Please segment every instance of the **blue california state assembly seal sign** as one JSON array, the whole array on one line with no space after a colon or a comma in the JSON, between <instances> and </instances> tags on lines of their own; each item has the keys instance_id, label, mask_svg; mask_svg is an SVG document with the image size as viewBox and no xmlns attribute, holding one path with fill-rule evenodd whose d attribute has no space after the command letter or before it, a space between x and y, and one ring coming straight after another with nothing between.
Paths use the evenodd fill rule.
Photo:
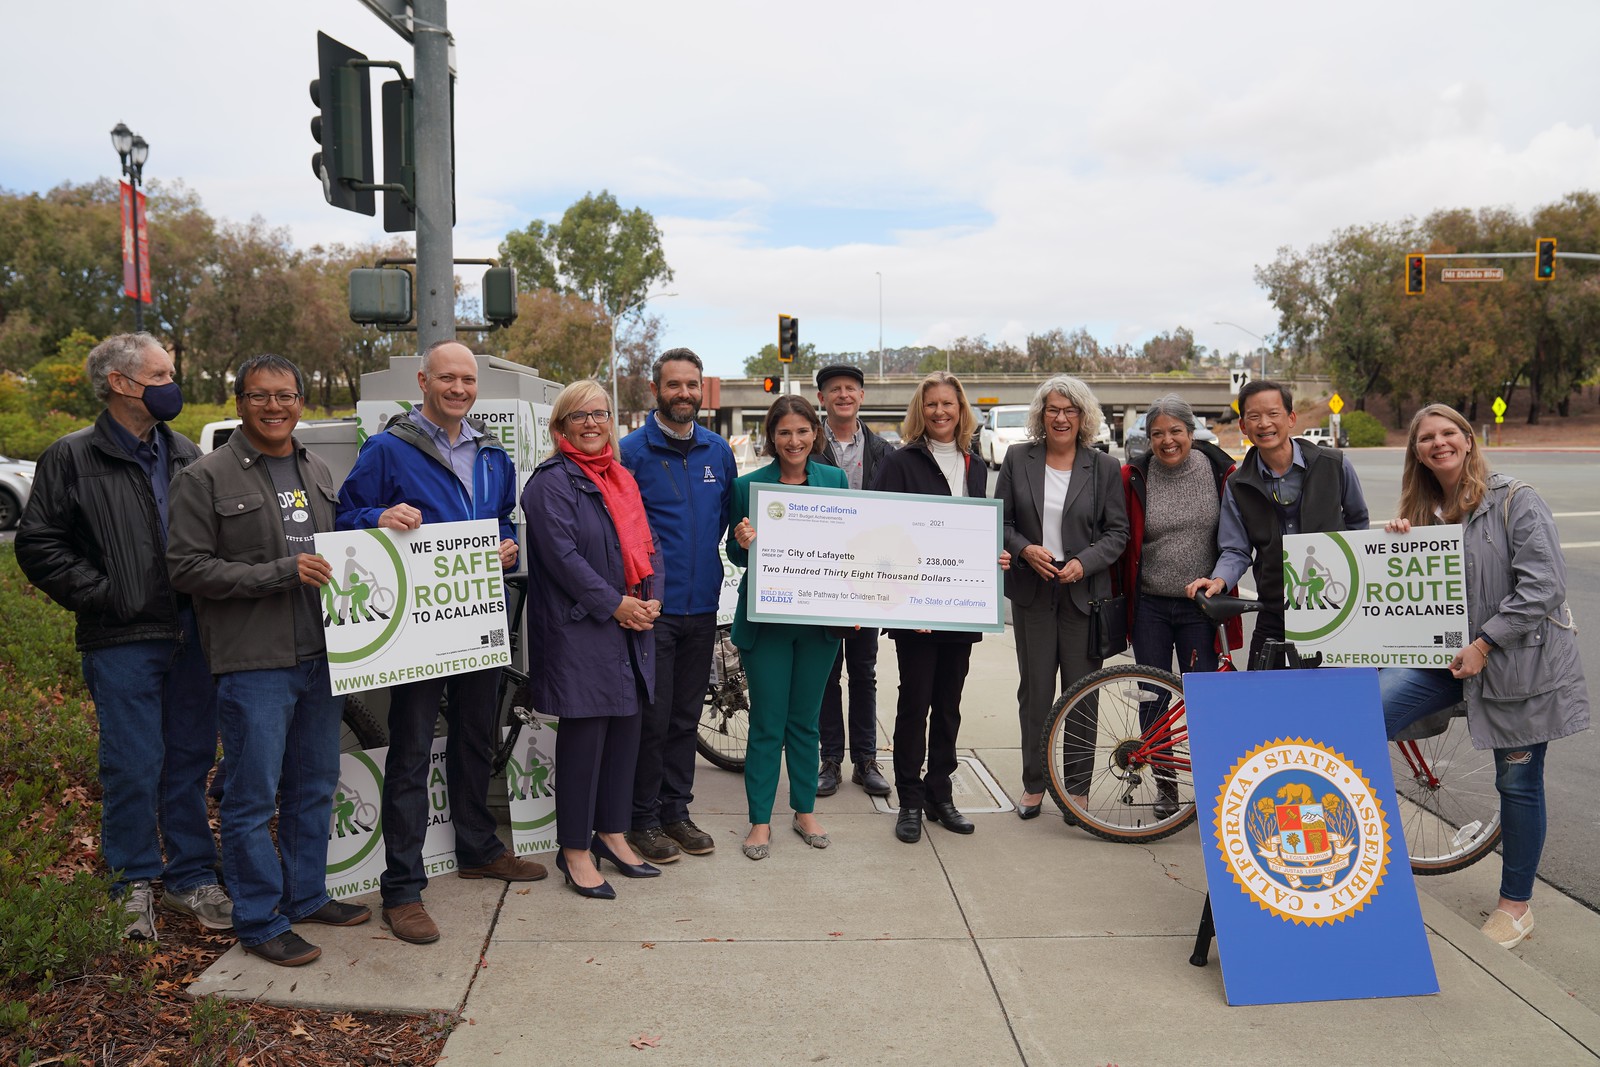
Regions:
<instances>
[{"instance_id":1,"label":"blue california state assembly seal sign","mask_svg":"<svg viewBox=\"0 0 1600 1067\"><path fill-rule=\"evenodd\" d=\"M1339 752L1314 741L1281 738L1252 749L1236 762L1226 776L1215 807L1215 836L1222 858L1242 892L1264 909L1284 920L1308 925L1341 921L1365 908L1383 882L1390 856L1390 828L1383 807L1366 776Z\"/></svg>"}]
</instances>

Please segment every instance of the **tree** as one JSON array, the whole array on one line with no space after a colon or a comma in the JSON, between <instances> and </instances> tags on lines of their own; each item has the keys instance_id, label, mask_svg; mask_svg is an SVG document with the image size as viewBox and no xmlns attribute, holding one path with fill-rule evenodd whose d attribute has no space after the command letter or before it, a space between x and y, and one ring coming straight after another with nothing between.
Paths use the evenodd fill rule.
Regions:
<instances>
[{"instance_id":1,"label":"tree","mask_svg":"<svg viewBox=\"0 0 1600 1067\"><path fill-rule=\"evenodd\" d=\"M1203 349L1195 345L1192 332L1184 327L1178 327L1174 332L1160 334L1146 342L1139 353L1144 373L1161 374L1182 371L1192 371L1199 362Z\"/></svg>"},{"instance_id":2,"label":"tree","mask_svg":"<svg viewBox=\"0 0 1600 1067\"><path fill-rule=\"evenodd\" d=\"M94 391L86 371L86 357L98 342L97 338L81 330L74 330L60 342L55 356L34 364L29 373L29 393L37 411L61 412L85 419L95 418L102 406Z\"/></svg>"},{"instance_id":3,"label":"tree","mask_svg":"<svg viewBox=\"0 0 1600 1067\"><path fill-rule=\"evenodd\" d=\"M216 262L218 243L215 220L202 208L199 197L180 181L151 183L147 201L152 302L146 327L164 338L173 353L177 379L185 379L185 359L190 347L191 311L196 294Z\"/></svg>"},{"instance_id":4,"label":"tree","mask_svg":"<svg viewBox=\"0 0 1600 1067\"><path fill-rule=\"evenodd\" d=\"M821 367L836 362L854 362L853 360L837 359L832 356L825 357L817 352L814 343L802 342L796 357L789 365L789 373L792 380L814 380L815 372ZM776 343L770 343L763 346L758 353L745 359L744 368L746 377L759 377L782 375L784 365L778 360L778 347Z\"/></svg>"},{"instance_id":5,"label":"tree","mask_svg":"<svg viewBox=\"0 0 1600 1067\"><path fill-rule=\"evenodd\" d=\"M653 284L668 282L674 277L661 247L661 233L649 212L637 207L624 211L608 191L596 196L590 193L567 209L560 222L552 226L535 219L523 230L509 232L499 249L502 262L517 269L519 285L527 292L545 288L583 297L615 318L640 305Z\"/></svg>"},{"instance_id":6,"label":"tree","mask_svg":"<svg viewBox=\"0 0 1600 1067\"><path fill-rule=\"evenodd\" d=\"M292 272L299 255L292 246L287 229L272 229L257 215L249 224L225 224L219 232L216 263L197 289L187 319L192 325L193 354L190 381L198 399L203 394L218 404L227 401L229 376L245 358L266 352L294 356L297 287Z\"/></svg>"},{"instance_id":7,"label":"tree","mask_svg":"<svg viewBox=\"0 0 1600 1067\"><path fill-rule=\"evenodd\" d=\"M609 323L603 311L580 297L546 288L518 294L518 318L511 326L486 334L482 343L485 351L538 370L541 376L563 384L589 377L605 380L609 375L610 343Z\"/></svg>"}]
</instances>

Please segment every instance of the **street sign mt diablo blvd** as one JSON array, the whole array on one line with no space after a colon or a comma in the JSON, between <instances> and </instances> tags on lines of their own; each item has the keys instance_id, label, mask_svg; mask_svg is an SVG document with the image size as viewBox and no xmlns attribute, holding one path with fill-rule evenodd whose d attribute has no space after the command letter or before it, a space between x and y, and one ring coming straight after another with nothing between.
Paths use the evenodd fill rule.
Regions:
<instances>
[{"instance_id":1,"label":"street sign mt diablo blvd","mask_svg":"<svg viewBox=\"0 0 1600 1067\"><path fill-rule=\"evenodd\" d=\"M1443 268L1440 274L1440 281L1445 282L1503 282L1505 278L1505 272L1503 268Z\"/></svg>"}]
</instances>

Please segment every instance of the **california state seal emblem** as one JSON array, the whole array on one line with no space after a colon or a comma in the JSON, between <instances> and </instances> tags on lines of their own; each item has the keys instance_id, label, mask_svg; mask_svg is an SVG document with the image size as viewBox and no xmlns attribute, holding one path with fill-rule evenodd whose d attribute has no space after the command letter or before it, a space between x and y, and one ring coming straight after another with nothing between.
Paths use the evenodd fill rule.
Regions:
<instances>
[{"instance_id":1,"label":"california state seal emblem","mask_svg":"<svg viewBox=\"0 0 1600 1067\"><path fill-rule=\"evenodd\" d=\"M1251 750L1235 763L1225 779L1215 810L1215 841L1237 885L1262 908L1287 921L1307 925L1341 921L1364 908L1381 886L1390 857L1390 832L1385 812L1367 777L1340 753L1316 742L1297 738L1275 740Z\"/></svg>"}]
</instances>

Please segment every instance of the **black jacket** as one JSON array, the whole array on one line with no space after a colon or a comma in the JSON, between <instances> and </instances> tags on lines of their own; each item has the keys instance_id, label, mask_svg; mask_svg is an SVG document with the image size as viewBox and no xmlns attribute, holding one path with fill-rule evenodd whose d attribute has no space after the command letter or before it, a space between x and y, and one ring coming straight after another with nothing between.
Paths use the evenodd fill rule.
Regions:
<instances>
[{"instance_id":1,"label":"black jacket","mask_svg":"<svg viewBox=\"0 0 1600 1067\"><path fill-rule=\"evenodd\" d=\"M864 486L875 491L950 496L949 484L935 459L924 442L919 440L887 453L879 465L873 482ZM987 498L987 468L974 448L966 454L966 496L982 499ZM910 630L889 630L890 637L897 640L912 639L930 640L941 643L975 643L983 637L980 633L964 631L935 631L929 634L919 634Z\"/></svg>"},{"instance_id":2,"label":"black jacket","mask_svg":"<svg viewBox=\"0 0 1600 1067\"><path fill-rule=\"evenodd\" d=\"M864 422L858 422L864 436L863 448L861 489L871 489L880 460L890 451L886 442L868 428ZM820 462L837 467L839 466L824 436L824 449L815 458Z\"/></svg>"},{"instance_id":3,"label":"black jacket","mask_svg":"<svg viewBox=\"0 0 1600 1067\"><path fill-rule=\"evenodd\" d=\"M176 639L180 633L178 611L190 602L171 587L154 495L139 463L120 447L110 429L110 412L103 411L93 426L69 434L48 447L38 461L34 486L15 540L20 568L34 585L77 616L76 643L80 652L142 640ZM196 445L161 422L155 428L165 444L170 478L174 478L201 455Z\"/></svg>"}]
</instances>

